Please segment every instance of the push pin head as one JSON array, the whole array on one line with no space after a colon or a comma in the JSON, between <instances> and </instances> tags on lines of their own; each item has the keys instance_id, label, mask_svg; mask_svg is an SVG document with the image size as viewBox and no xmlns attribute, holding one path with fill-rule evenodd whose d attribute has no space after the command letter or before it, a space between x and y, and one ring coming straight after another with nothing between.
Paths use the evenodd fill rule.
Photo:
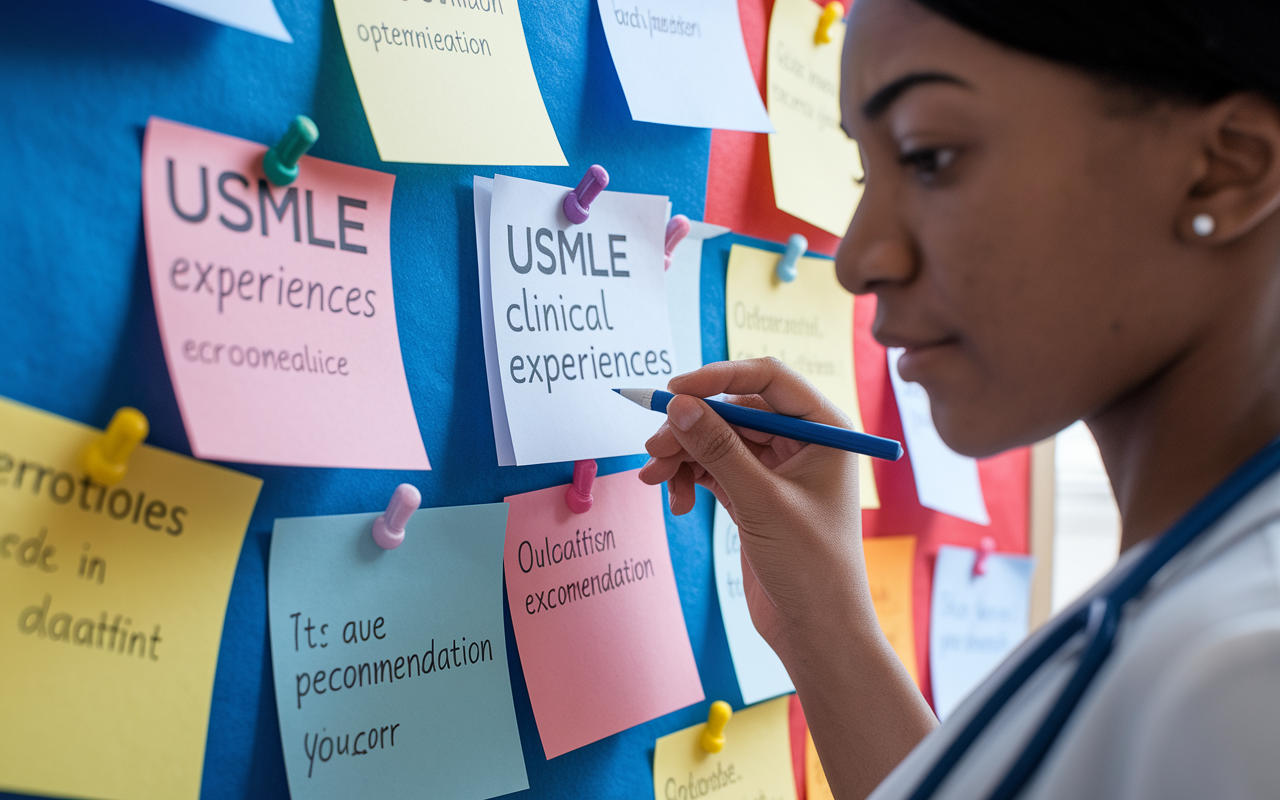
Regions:
<instances>
[{"instance_id":1,"label":"push pin head","mask_svg":"<svg viewBox=\"0 0 1280 800\"><path fill-rule=\"evenodd\" d=\"M797 276L797 262L807 251L807 240L802 234L792 234L789 238L786 248L776 267L776 275L781 282L788 283L794 281Z\"/></svg>"},{"instance_id":2,"label":"push pin head","mask_svg":"<svg viewBox=\"0 0 1280 800\"><path fill-rule=\"evenodd\" d=\"M318 128L311 119L303 115L298 115L293 120L285 133L276 145L267 151L263 158L263 171L268 180L276 186L286 186L294 181L298 174L298 161L314 144L318 138Z\"/></svg>"},{"instance_id":3,"label":"push pin head","mask_svg":"<svg viewBox=\"0 0 1280 800\"><path fill-rule=\"evenodd\" d=\"M977 554L976 555L973 567L973 576L978 576L985 575L986 569L986 564L988 556L994 552L996 548L996 540L991 535L986 535L981 538Z\"/></svg>"},{"instance_id":4,"label":"push pin head","mask_svg":"<svg viewBox=\"0 0 1280 800\"><path fill-rule=\"evenodd\" d=\"M411 484L406 483L398 485L391 498L386 511L374 521L372 531L373 540L382 548L388 550L394 549L404 542L405 526L414 512L420 507L421 497L419 490Z\"/></svg>"},{"instance_id":5,"label":"push pin head","mask_svg":"<svg viewBox=\"0 0 1280 800\"><path fill-rule=\"evenodd\" d=\"M707 724L701 736L700 742L703 749L708 752L717 753L723 750L726 740L724 735L726 726L732 715L732 709L728 703L719 699L710 705Z\"/></svg>"},{"instance_id":6,"label":"push pin head","mask_svg":"<svg viewBox=\"0 0 1280 800\"><path fill-rule=\"evenodd\" d=\"M144 441L149 432L148 419L138 410L130 407L122 407L116 411L103 434L84 452L84 468L90 479L103 486L111 486L123 479L127 471L129 457L137 446Z\"/></svg>"},{"instance_id":7,"label":"push pin head","mask_svg":"<svg viewBox=\"0 0 1280 800\"><path fill-rule=\"evenodd\" d=\"M664 257L665 271L670 269L674 250L691 230L691 225L686 215L678 214L672 217L667 226L665 236Z\"/></svg>"},{"instance_id":8,"label":"push pin head","mask_svg":"<svg viewBox=\"0 0 1280 800\"><path fill-rule=\"evenodd\" d=\"M572 483L566 491L566 503L571 511L576 514L580 514L590 510L593 504L592 488L598 469L598 463L593 459L575 462Z\"/></svg>"},{"instance_id":9,"label":"push pin head","mask_svg":"<svg viewBox=\"0 0 1280 800\"><path fill-rule=\"evenodd\" d=\"M814 38L815 44L824 44L833 42L829 31L833 24L844 16L844 8L841 2L833 1L825 6L820 17Z\"/></svg>"},{"instance_id":10,"label":"push pin head","mask_svg":"<svg viewBox=\"0 0 1280 800\"><path fill-rule=\"evenodd\" d=\"M580 224L587 221L589 217L589 207L596 198L608 185L609 177L605 169L599 165L592 165L588 170L575 189L568 193L563 202L564 213L571 223Z\"/></svg>"}]
</instances>

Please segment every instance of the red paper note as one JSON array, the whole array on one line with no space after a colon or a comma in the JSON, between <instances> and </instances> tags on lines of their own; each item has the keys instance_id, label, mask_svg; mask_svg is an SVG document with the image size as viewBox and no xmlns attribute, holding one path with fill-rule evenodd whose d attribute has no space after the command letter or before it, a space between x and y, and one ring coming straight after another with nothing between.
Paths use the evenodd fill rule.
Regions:
<instances>
[{"instance_id":1,"label":"red paper note","mask_svg":"<svg viewBox=\"0 0 1280 800\"><path fill-rule=\"evenodd\" d=\"M205 459L304 466L429 469L401 361L392 290L389 244L393 175L308 157L301 159L298 179L288 187L274 187L262 177L263 145L152 117L148 124L143 156L143 206L153 294L166 359L193 453Z\"/></svg>"},{"instance_id":2,"label":"red paper note","mask_svg":"<svg viewBox=\"0 0 1280 800\"><path fill-rule=\"evenodd\" d=\"M584 514L573 514L565 503L565 485L505 498L510 505L504 560L508 600L523 669L546 758L551 758L704 699L674 579L667 542L660 488L640 483L635 470L595 479L593 507Z\"/></svg>"}]
</instances>

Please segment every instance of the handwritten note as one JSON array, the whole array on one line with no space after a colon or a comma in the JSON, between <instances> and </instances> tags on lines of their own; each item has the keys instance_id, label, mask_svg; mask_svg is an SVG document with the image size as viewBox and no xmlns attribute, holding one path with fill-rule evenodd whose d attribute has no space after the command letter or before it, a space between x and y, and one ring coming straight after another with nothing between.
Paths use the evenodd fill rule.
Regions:
<instances>
[{"instance_id":1,"label":"handwritten note","mask_svg":"<svg viewBox=\"0 0 1280 800\"><path fill-rule=\"evenodd\" d=\"M695 370L703 365L701 329L701 290L700 285L702 245L705 240L730 232L728 228L691 220L691 233L674 249L671 268L665 273L665 284L675 362L676 375Z\"/></svg>"},{"instance_id":2,"label":"handwritten note","mask_svg":"<svg viewBox=\"0 0 1280 800\"><path fill-rule=\"evenodd\" d=\"M500 562L507 512L505 504L417 510L407 525L403 544L393 551L382 550L372 541L371 526L378 513L276 520L272 541L269 582L269 617L277 705L290 792L294 798L421 797L426 786L432 796L480 800L528 788L509 680L502 606Z\"/></svg>"},{"instance_id":3,"label":"handwritten note","mask_svg":"<svg viewBox=\"0 0 1280 800\"><path fill-rule=\"evenodd\" d=\"M640 483L635 470L597 478L593 487L594 506L583 515L570 512L565 502L565 485L506 498L511 508L503 559L510 612L532 706L547 759L704 699L675 583L667 542L660 489Z\"/></svg>"},{"instance_id":4,"label":"handwritten note","mask_svg":"<svg viewBox=\"0 0 1280 800\"><path fill-rule=\"evenodd\" d=\"M871 595L876 616L888 641L914 681L919 684L915 645L911 579L916 540L913 536L864 537L863 544Z\"/></svg>"},{"instance_id":5,"label":"handwritten note","mask_svg":"<svg viewBox=\"0 0 1280 800\"><path fill-rule=\"evenodd\" d=\"M977 550L943 545L939 550L934 572L930 633L930 662L934 707L940 719L946 719L964 699L1025 637L1028 631L1031 574L1035 563L1030 556L991 554L986 557L984 574L975 576L973 569Z\"/></svg>"},{"instance_id":6,"label":"handwritten note","mask_svg":"<svg viewBox=\"0 0 1280 800\"><path fill-rule=\"evenodd\" d=\"M369 4L360 0L335 0L334 4L345 49L380 158L384 161L451 164L540 165L563 166L567 163L547 113L531 63L517 0L474 0L467 2Z\"/></svg>"},{"instance_id":7,"label":"handwritten note","mask_svg":"<svg viewBox=\"0 0 1280 800\"><path fill-rule=\"evenodd\" d=\"M0 742L0 788L21 793L100 798L198 798L212 689L227 600L244 533L261 485L260 480L144 445L133 453L125 479L110 488L96 484L81 470L81 454L101 433L75 422L0 398L0 654Z\"/></svg>"},{"instance_id":8,"label":"handwritten note","mask_svg":"<svg viewBox=\"0 0 1280 800\"><path fill-rule=\"evenodd\" d=\"M607 42L634 121L697 127L766 132L773 130L748 62L736 0L707 0L693 4L679 0L647 0L644 5L617 0L597 0Z\"/></svg>"},{"instance_id":9,"label":"handwritten note","mask_svg":"<svg viewBox=\"0 0 1280 800\"><path fill-rule=\"evenodd\" d=\"M777 132L769 135L769 159L777 208L840 237L846 232L863 190L863 172L857 145L840 128L839 91L845 24L839 20L830 27L831 43L815 44L814 35L823 7L809 0L778 0L774 3L768 35L767 102Z\"/></svg>"},{"instance_id":10,"label":"handwritten note","mask_svg":"<svg viewBox=\"0 0 1280 800\"><path fill-rule=\"evenodd\" d=\"M725 744L720 753L709 753L699 744L706 723L698 724L657 739L654 752L654 795L656 800L683 800L687 798L720 797L747 800L795 800L797 794L791 758L788 718L789 697L782 697L734 713L724 730Z\"/></svg>"},{"instance_id":11,"label":"handwritten note","mask_svg":"<svg viewBox=\"0 0 1280 800\"><path fill-rule=\"evenodd\" d=\"M491 408L500 465L547 463L640 453L660 418L613 393L611 388L663 387L676 370L669 327L663 261L667 200L659 196L604 192L593 202L588 222L572 226L563 215L562 201L569 188L500 176L491 183L475 177L474 189L482 307Z\"/></svg>"},{"instance_id":12,"label":"handwritten note","mask_svg":"<svg viewBox=\"0 0 1280 800\"><path fill-rule=\"evenodd\" d=\"M726 318L729 355L732 360L769 356L776 357L800 373L849 417L855 430L864 431L855 384L853 344L853 297L837 281L833 260L803 257L797 263L797 280L782 284L775 275L779 254L735 244L731 248L727 273L726 296ZM864 509L879 508L879 498L869 457L859 456L860 501Z\"/></svg>"},{"instance_id":13,"label":"handwritten note","mask_svg":"<svg viewBox=\"0 0 1280 800\"><path fill-rule=\"evenodd\" d=\"M304 156L298 180L287 189L271 186L260 172L264 146L152 117L148 124L143 156L144 215L153 297L169 370L193 452L201 458L286 465L429 469L401 361L392 290L389 227L393 176Z\"/></svg>"},{"instance_id":14,"label":"handwritten note","mask_svg":"<svg viewBox=\"0 0 1280 800\"><path fill-rule=\"evenodd\" d=\"M717 592L721 614L743 702L749 705L796 690L782 662L756 629L751 619L744 589L738 528L725 508L717 502L713 525L713 558Z\"/></svg>"},{"instance_id":15,"label":"handwritten note","mask_svg":"<svg viewBox=\"0 0 1280 800\"><path fill-rule=\"evenodd\" d=\"M889 372L903 427L904 435L920 503L925 507L982 525L988 525L990 521L984 499L976 461L953 451L943 442L933 423L928 395L920 384L903 381L898 372L897 363L904 350L900 348L889 348L887 352Z\"/></svg>"},{"instance_id":16,"label":"handwritten note","mask_svg":"<svg viewBox=\"0 0 1280 800\"><path fill-rule=\"evenodd\" d=\"M272 0L153 0L158 3L211 21L288 43L292 43L292 38L282 22Z\"/></svg>"}]
</instances>

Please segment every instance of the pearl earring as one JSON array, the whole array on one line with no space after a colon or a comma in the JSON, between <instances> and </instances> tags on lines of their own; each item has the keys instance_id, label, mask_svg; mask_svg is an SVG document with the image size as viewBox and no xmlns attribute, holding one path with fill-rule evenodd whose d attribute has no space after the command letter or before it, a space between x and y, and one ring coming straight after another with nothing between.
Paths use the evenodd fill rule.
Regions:
<instances>
[{"instance_id":1,"label":"pearl earring","mask_svg":"<svg viewBox=\"0 0 1280 800\"><path fill-rule=\"evenodd\" d=\"M1208 237L1213 233L1216 227L1216 223L1214 219L1211 215L1204 213L1196 215L1192 221L1192 227L1195 234L1201 237Z\"/></svg>"}]
</instances>

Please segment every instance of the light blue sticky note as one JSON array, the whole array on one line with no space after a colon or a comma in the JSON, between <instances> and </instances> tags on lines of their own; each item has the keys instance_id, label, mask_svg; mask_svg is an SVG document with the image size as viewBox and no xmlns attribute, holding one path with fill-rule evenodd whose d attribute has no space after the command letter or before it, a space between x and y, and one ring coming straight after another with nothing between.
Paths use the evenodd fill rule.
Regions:
<instances>
[{"instance_id":1,"label":"light blue sticky note","mask_svg":"<svg viewBox=\"0 0 1280 800\"><path fill-rule=\"evenodd\" d=\"M930 629L930 660L932 691L935 710L943 721L968 695L1027 635L1028 627L1031 577L1035 560L1026 555L988 554L983 575L975 575L973 569L978 552L972 549L945 545L939 548L934 574Z\"/></svg>"},{"instance_id":2,"label":"light blue sticky note","mask_svg":"<svg viewBox=\"0 0 1280 800\"><path fill-rule=\"evenodd\" d=\"M408 524L402 546L384 551L372 541L370 530L377 513L275 520L269 568L269 621L278 712L289 787L294 800L361 797L396 798L440 797L481 800L529 788L510 688L503 618L503 547L508 507L505 503L417 510Z\"/></svg>"},{"instance_id":3,"label":"light blue sticky note","mask_svg":"<svg viewBox=\"0 0 1280 800\"><path fill-rule=\"evenodd\" d=\"M744 705L752 705L766 699L796 691L782 662L756 629L751 619L744 591L738 528L724 507L717 502L713 525L713 557L716 586L723 623Z\"/></svg>"}]
</instances>

